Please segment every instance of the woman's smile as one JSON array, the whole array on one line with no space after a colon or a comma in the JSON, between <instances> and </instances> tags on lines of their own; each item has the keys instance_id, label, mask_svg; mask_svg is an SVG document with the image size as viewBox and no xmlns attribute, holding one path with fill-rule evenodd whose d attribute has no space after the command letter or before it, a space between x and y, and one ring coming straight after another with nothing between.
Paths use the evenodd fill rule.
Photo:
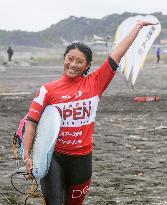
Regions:
<instances>
[{"instance_id":1,"label":"woman's smile","mask_svg":"<svg viewBox=\"0 0 167 205\"><path fill-rule=\"evenodd\" d=\"M86 69L88 68L89 64L87 63L85 55L80 51L76 48L75 49L71 49L65 57L64 62L64 72L68 77L73 78L78 77L76 76L81 76Z\"/></svg>"}]
</instances>

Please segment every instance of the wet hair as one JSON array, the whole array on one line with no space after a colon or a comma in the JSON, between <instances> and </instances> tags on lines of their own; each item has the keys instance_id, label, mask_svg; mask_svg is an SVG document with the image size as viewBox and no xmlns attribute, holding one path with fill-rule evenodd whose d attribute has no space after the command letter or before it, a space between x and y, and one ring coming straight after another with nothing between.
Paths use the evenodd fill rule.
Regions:
<instances>
[{"instance_id":1,"label":"wet hair","mask_svg":"<svg viewBox=\"0 0 167 205\"><path fill-rule=\"evenodd\" d=\"M70 43L72 44L68 45L64 53L64 60L66 56L70 50L78 48L77 49L79 50L85 55L87 63L89 63L91 66L92 56L92 52L90 48L86 45L84 43L78 42L74 42L76 43ZM87 75L89 70L90 70L90 65L83 73L82 75Z\"/></svg>"}]
</instances>

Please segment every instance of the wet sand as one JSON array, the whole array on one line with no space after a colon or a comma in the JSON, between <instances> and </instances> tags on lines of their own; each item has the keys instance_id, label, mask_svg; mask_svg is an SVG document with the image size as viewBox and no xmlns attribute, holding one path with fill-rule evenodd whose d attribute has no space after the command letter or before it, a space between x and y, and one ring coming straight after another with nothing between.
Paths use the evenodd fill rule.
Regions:
<instances>
[{"instance_id":1,"label":"wet sand","mask_svg":"<svg viewBox=\"0 0 167 205\"><path fill-rule=\"evenodd\" d=\"M92 183L84 205L113 205L111 204L125 205L129 204L136 205L163 205L167 204L167 159L166 161L167 151L166 147L167 141L167 120L166 116L167 110L167 94L166 90L167 86L167 66L163 63L158 64L154 63L147 63L137 82L134 90L125 82L118 72L101 99L98 110L96 119L95 134L94 133L95 144L93 156L93 172ZM59 78L63 70L57 67L31 66L19 66L9 65L0 70L0 160L0 205L11 204L22 204L25 196L17 194L10 183L10 174L14 172L16 168L11 142L12 136L16 129L20 120L26 113L35 92L37 88L44 83ZM141 96L144 95L157 95L161 97L159 102L136 103L132 100L136 96ZM15 96L11 93L17 93ZM39 204L35 201L34 204Z\"/></svg>"}]
</instances>

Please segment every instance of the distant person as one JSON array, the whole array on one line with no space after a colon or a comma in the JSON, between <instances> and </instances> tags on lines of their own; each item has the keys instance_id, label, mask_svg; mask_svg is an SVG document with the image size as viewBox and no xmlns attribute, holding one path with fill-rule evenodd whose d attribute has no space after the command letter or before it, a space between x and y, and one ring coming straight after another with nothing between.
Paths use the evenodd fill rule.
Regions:
<instances>
[{"instance_id":1,"label":"distant person","mask_svg":"<svg viewBox=\"0 0 167 205\"><path fill-rule=\"evenodd\" d=\"M14 53L12 48L10 47L8 47L7 51L8 57L8 61L11 62L13 54Z\"/></svg>"},{"instance_id":2,"label":"distant person","mask_svg":"<svg viewBox=\"0 0 167 205\"><path fill-rule=\"evenodd\" d=\"M160 57L161 51L159 47L158 47L156 51L157 61L158 64L160 60Z\"/></svg>"},{"instance_id":3,"label":"distant person","mask_svg":"<svg viewBox=\"0 0 167 205\"><path fill-rule=\"evenodd\" d=\"M137 23L130 32L110 54L106 58L104 63L94 72L86 76L90 68L92 59L92 52L89 47L82 43L73 43L66 48L64 55L64 73L60 79L47 83L38 90L27 115L27 121L24 136L24 162L26 166L27 173L32 174L32 161L31 150L33 146L37 125L44 110L47 105L54 105L60 110L62 123L52 159L48 173L45 177L41 179L41 188L47 205L82 205L91 182L92 172L92 162L93 138L95 119L98 102L102 94L109 84L116 73L117 68L120 61L137 36L139 32L144 26L153 25L153 23L142 21Z\"/></svg>"}]
</instances>

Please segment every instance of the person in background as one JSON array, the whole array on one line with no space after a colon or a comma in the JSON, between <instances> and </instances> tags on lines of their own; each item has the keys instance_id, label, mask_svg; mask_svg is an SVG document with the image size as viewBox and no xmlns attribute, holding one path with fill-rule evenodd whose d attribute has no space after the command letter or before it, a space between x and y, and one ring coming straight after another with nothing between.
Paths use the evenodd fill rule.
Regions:
<instances>
[{"instance_id":1,"label":"person in background","mask_svg":"<svg viewBox=\"0 0 167 205\"><path fill-rule=\"evenodd\" d=\"M61 126L58 138L56 142L55 148L48 173L45 177L41 179L41 188L47 205L82 205L91 182L92 170L93 135L94 131L95 118L99 100L105 90L115 75L120 61L137 36L139 32L144 26L155 25L155 23L141 21L136 23L136 24L130 32L110 54L106 58L103 64L93 72L91 74L87 75L91 65L92 57L92 52L89 47L82 43L73 43L68 46L67 47L64 54L64 73L60 79L47 83L38 90L34 98L27 114L27 122L24 135L24 162L26 167L27 173L32 174L32 163L31 152L35 136L36 128L42 114L42 113L47 105L52 105L56 106L60 113L61 117Z\"/></svg>"},{"instance_id":2,"label":"person in background","mask_svg":"<svg viewBox=\"0 0 167 205\"><path fill-rule=\"evenodd\" d=\"M157 63L159 63L160 59L161 49L158 47L156 51Z\"/></svg>"},{"instance_id":3,"label":"person in background","mask_svg":"<svg viewBox=\"0 0 167 205\"><path fill-rule=\"evenodd\" d=\"M7 50L8 57L8 61L11 62L12 58L12 57L14 53L13 49L9 46Z\"/></svg>"}]
</instances>

